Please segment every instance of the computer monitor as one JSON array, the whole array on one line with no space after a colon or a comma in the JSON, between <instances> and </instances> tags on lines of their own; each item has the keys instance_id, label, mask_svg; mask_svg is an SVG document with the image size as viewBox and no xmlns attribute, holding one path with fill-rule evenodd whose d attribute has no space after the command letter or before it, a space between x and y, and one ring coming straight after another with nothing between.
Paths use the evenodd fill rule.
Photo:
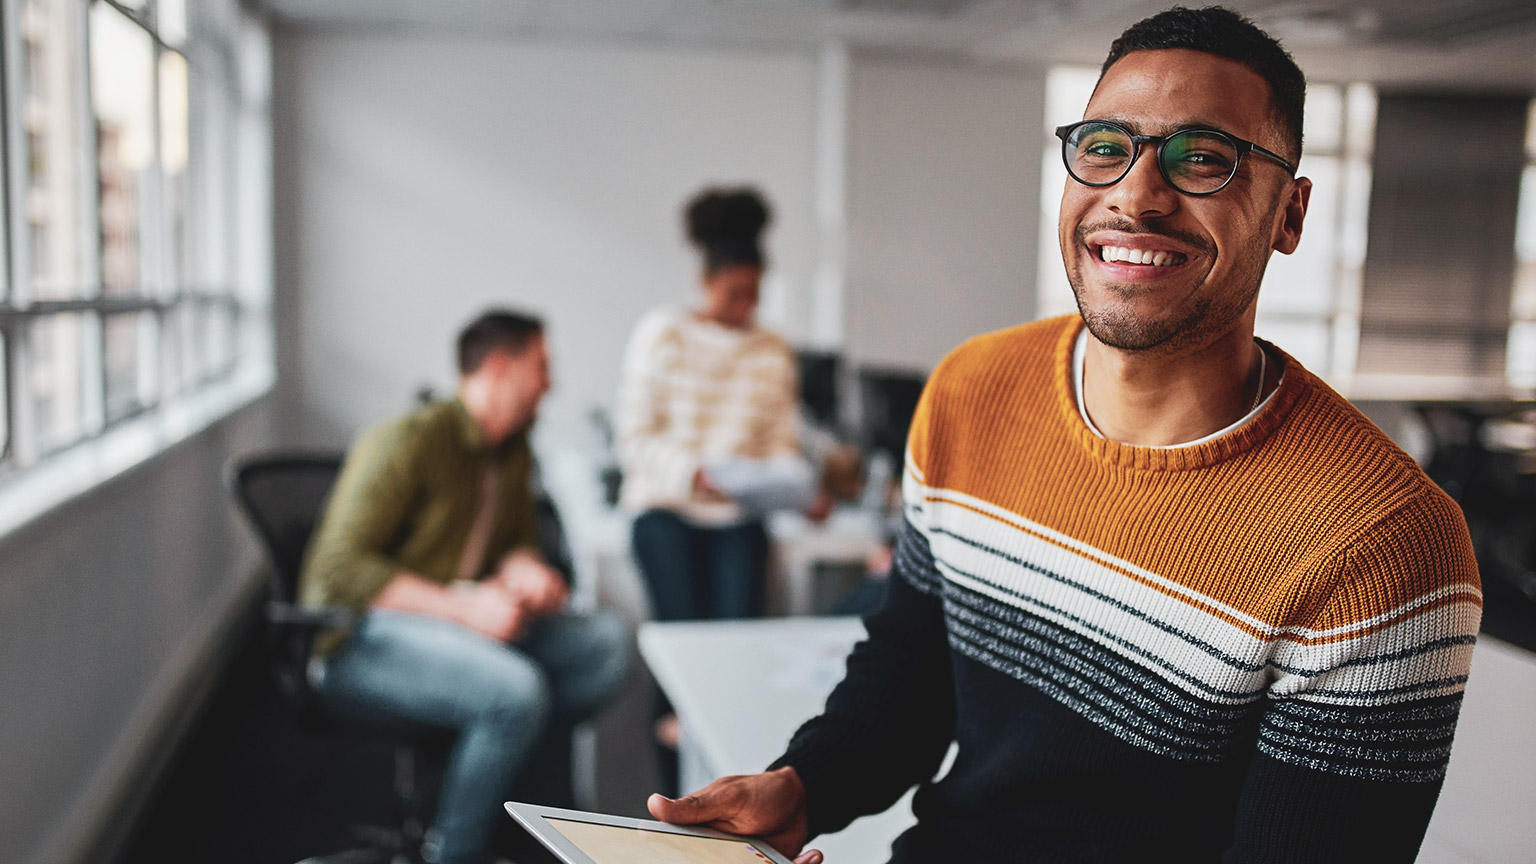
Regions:
<instances>
[{"instance_id":1,"label":"computer monitor","mask_svg":"<svg viewBox=\"0 0 1536 864\"><path fill-rule=\"evenodd\" d=\"M797 351L800 381L800 400L811 422L826 429L837 430L840 425L839 381L841 374L842 358L838 352L803 349Z\"/></svg>"},{"instance_id":2,"label":"computer monitor","mask_svg":"<svg viewBox=\"0 0 1536 864\"><path fill-rule=\"evenodd\" d=\"M926 375L911 371L866 367L859 370L858 374L861 414L861 439L866 449L886 451L899 466L904 459L907 433L926 379Z\"/></svg>"}]
</instances>

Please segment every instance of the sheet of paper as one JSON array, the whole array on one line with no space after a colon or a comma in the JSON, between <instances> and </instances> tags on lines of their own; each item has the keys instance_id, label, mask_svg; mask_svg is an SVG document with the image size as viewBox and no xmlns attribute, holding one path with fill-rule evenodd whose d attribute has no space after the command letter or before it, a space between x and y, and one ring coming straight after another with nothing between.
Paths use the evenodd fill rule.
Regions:
<instances>
[{"instance_id":1,"label":"sheet of paper","mask_svg":"<svg viewBox=\"0 0 1536 864\"><path fill-rule=\"evenodd\" d=\"M847 656L858 637L810 639L783 644L775 647L776 660L773 673L768 682L772 688L782 690L799 690L830 691L844 676Z\"/></svg>"},{"instance_id":2,"label":"sheet of paper","mask_svg":"<svg viewBox=\"0 0 1536 864\"><path fill-rule=\"evenodd\" d=\"M764 459L730 459L712 463L705 467L705 474L711 483L747 510L758 513L766 513L778 510L803 510L808 508L814 499L816 488L815 472L807 461L796 456L782 455Z\"/></svg>"}]
</instances>

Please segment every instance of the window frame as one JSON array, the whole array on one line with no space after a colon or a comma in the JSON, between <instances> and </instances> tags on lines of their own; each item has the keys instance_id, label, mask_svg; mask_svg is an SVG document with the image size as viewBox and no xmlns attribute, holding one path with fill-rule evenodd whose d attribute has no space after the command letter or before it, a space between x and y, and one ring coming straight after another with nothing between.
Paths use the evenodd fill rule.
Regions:
<instances>
[{"instance_id":1,"label":"window frame","mask_svg":"<svg viewBox=\"0 0 1536 864\"><path fill-rule=\"evenodd\" d=\"M221 419L269 391L274 383L270 271L246 275L227 238L210 249L194 224L202 217L234 237L246 222L270 217L270 195L255 214L228 179L211 191L201 189L201 148L217 139L229 145L212 163L231 174L264 155L240 144L237 121L252 110L270 138L271 103L250 104L238 75L255 74L270 82L270 37L264 24L232 0L212 12L191 3L180 42L166 42L157 31L158 0L146 0L140 12L116 0L63 0L79 4L61 48L46 41L59 32L29 0L0 0L0 67L5 71L0 101L0 365L0 536ZM150 87L152 150L149 167L139 172L139 254L151 257L130 294L109 295L103 284L98 124L91 82L91 16L98 7L108 7L148 34L152 46ZM70 189L57 193L80 198L77 217L36 223L79 234L78 279L64 298L35 299L28 200L37 181L31 174L27 92L40 89L56 100L61 86L75 90L69 110L81 133L68 145L81 195ZM79 425L69 439L46 445L31 409L29 334L36 323L58 315L79 316ZM163 111L167 52L176 54L185 68L187 161L181 166L183 249L176 249ZM132 405L109 414L109 405L124 405L109 376L108 322L119 316L153 316L132 351L141 375L153 375L154 389L131 397ZM21 66L55 50L67 52L67 73L51 66L58 79L32 82ZM203 62L220 64L220 87L199 89ZM192 316L190 340L171 324L180 315ZM230 344L210 351L213 333L229 333ZM271 164L253 165L270 186ZM198 264L212 254L224 258L212 269ZM212 271L225 277L214 285L201 278ZM241 63L255 49L262 64ZM205 113L198 100L222 103ZM200 123L224 126L208 133ZM173 340L189 343L178 352Z\"/></svg>"}]
</instances>

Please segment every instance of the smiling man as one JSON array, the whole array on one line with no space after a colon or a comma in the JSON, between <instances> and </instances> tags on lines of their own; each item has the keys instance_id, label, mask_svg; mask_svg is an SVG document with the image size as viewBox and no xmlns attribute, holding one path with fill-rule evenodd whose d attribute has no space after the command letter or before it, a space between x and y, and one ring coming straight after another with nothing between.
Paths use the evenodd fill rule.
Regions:
<instances>
[{"instance_id":1,"label":"smiling man","mask_svg":"<svg viewBox=\"0 0 1536 864\"><path fill-rule=\"evenodd\" d=\"M1382 432L1280 348L1254 338L1255 300L1269 255L1293 252L1301 238L1311 182L1297 177L1305 81L1289 55L1268 35L1228 9L1172 10L1137 23L1115 41L1082 121L1057 130L1070 176L1063 191L1058 236L1081 314L989 333L962 345L935 370L912 425L904 486L905 519L888 594L822 715L804 725L767 773L722 779L681 800L651 799L656 817L764 835L805 864L822 860L804 842L888 806L915 784L917 824L893 844L893 862L1411 862L1416 856L1444 775L1482 607L1477 570L1461 511ZM934 779L951 741L958 746L953 768Z\"/></svg>"}]
</instances>

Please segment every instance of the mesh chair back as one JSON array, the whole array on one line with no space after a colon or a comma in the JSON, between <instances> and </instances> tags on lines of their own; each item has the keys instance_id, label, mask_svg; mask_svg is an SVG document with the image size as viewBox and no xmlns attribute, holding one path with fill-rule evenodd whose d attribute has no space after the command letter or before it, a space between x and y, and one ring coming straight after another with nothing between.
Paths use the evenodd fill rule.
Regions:
<instances>
[{"instance_id":1,"label":"mesh chair back","mask_svg":"<svg viewBox=\"0 0 1536 864\"><path fill-rule=\"evenodd\" d=\"M271 453L246 457L232 466L228 480L232 492L262 541L272 568L272 599L286 603L294 602L305 549L324 508L342 462L341 453Z\"/></svg>"}]
</instances>

